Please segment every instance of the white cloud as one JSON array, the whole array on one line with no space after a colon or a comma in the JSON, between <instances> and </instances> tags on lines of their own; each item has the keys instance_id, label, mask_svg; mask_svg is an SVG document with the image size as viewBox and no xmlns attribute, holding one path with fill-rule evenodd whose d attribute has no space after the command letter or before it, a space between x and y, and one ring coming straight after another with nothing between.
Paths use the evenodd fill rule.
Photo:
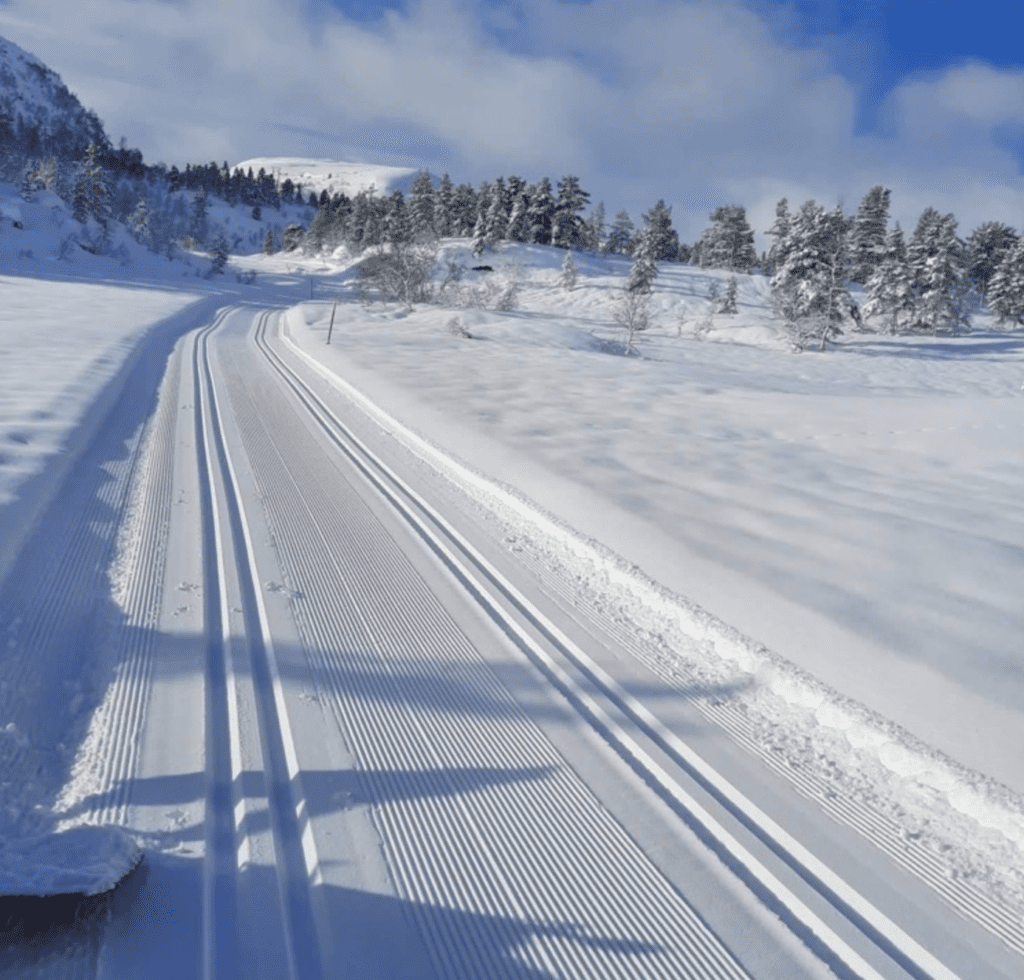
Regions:
<instances>
[{"instance_id":1,"label":"white cloud","mask_svg":"<svg viewBox=\"0 0 1024 980\"><path fill-rule=\"evenodd\" d=\"M731 0L598 0L586 5L524 0L498 7L475 0L422 0L405 15L390 14L371 24L349 21L332 8L280 0L84 0L9 0L0 6L0 32L47 61L103 120L115 141L122 133L150 159L181 163L272 155L355 156L384 163L417 162L475 182L500 173L558 177L571 171L612 210L628 205L635 219L659 197L674 205L676 224L685 240L695 239L717 203L745 203L759 233L769 226L777 198L786 194L794 205L811 195L830 205L841 197L849 210L875 182L892 187L894 210L908 228L927 204L956 213L965 229L991 217L1013 222L1024 208L1017 158L998 141L993 128L1020 121L1024 111L1024 75L971 64L907 82L888 97L879 134L855 133L856 89L835 70L826 49L790 48L756 13Z\"/></svg>"}]
</instances>

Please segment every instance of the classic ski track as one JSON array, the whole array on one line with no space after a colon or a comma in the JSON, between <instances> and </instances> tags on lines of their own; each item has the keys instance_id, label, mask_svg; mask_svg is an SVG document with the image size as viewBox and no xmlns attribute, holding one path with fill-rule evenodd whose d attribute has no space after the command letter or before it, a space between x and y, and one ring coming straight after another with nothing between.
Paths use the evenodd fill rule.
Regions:
<instances>
[{"instance_id":1,"label":"classic ski track","mask_svg":"<svg viewBox=\"0 0 1024 980\"><path fill-rule=\"evenodd\" d=\"M250 678L248 692L255 698L267 802L270 819L288 976L294 980L318 980L323 973L311 891L317 874L317 857L308 821L297 758L265 610L259 588L250 532L233 462L227 448L208 340L224 321L220 319L195 335L193 353L196 417L196 442L203 507L205 585L208 793L207 846L203 894L203 968L208 980L239 973L238 900L239 874L249 859L246 825L249 806L243 795L239 699L243 673ZM228 595L233 582L240 595L245 625L243 639L232 630ZM240 648L250 670L238 671L234 651Z\"/></svg>"},{"instance_id":2,"label":"classic ski track","mask_svg":"<svg viewBox=\"0 0 1024 980\"><path fill-rule=\"evenodd\" d=\"M101 761L89 810L80 817L84 822L100 824L126 824L131 797L132 778L136 771L151 674L153 646L163 597L166 545L172 499L175 444L178 419L178 402L184 341L180 341L175 348L161 386L156 416L146 425L134 468L129 502L121 521L130 521L129 540L120 543L124 553L118 556L125 566L120 571L127 586L122 601L126 628L118 629L116 674L94 722L96 733L90 757Z\"/></svg>"},{"instance_id":3,"label":"classic ski track","mask_svg":"<svg viewBox=\"0 0 1024 980\"><path fill-rule=\"evenodd\" d=\"M676 662L666 663L598 606L587 602L586 612L649 669L674 688L703 715L717 725L838 822L852 828L884 852L898 864L934 889L953 910L991 932L1017 953L1024 955L1024 922L1005 911L1003 907L967 880L951 877L949 862L922 843L905 838L898 824L868 802L847 800L820 777L789 765L753 736L747 716L730 703L716 704L690 693L690 679L680 677L679 671L686 665ZM544 581L546 589L578 607L578 596L542 562L527 553L519 556Z\"/></svg>"},{"instance_id":4,"label":"classic ski track","mask_svg":"<svg viewBox=\"0 0 1024 980\"><path fill-rule=\"evenodd\" d=\"M314 470L296 476L294 447L288 465L261 423L248 385L224 372L279 552L305 592L295 617L334 711L364 771L386 775L395 792L372 808L398 889L412 902L439 974L448 977L502 977L538 970L546 975L619 978L738 978L747 976L734 958L562 761L422 584L390 603L385 574L408 575L405 557L393 541L386 550L378 541L373 564L346 561L367 551ZM456 684L442 683L418 672L407 638L425 634ZM497 786L478 787L467 761L479 763L481 751L493 755L493 769L526 775ZM420 911L433 906L477 913L481 924L475 929L453 927ZM486 702L493 726L483 743L472 699ZM393 703L428 698L435 710L420 715ZM569 935L564 923L588 923ZM621 894L635 895L635 902L620 903Z\"/></svg>"},{"instance_id":5,"label":"classic ski track","mask_svg":"<svg viewBox=\"0 0 1024 980\"><path fill-rule=\"evenodd\" d=\"M544 617L467 542L348 431L323 402L270 347L262 329L257 331L257 343L267 358L329 436L358 465L408 523L412 525L478 600L505 617L479 580L481 576L552 642L553 646L613 705L703 784L732 813L892 959L914 976L954 980L954 973L822 863L697 756ZM763 865L614 722L609 715L531 641L514 620L505 619L509 626L523 637L541 667L615 747L634 764L639 763L652 780L666 790L746 870L752 879L779 901L795 919L855 973L868 978L879 974ZM310 365L327 375L309 356L294 348Z\"/></svg>"}]
</instances>

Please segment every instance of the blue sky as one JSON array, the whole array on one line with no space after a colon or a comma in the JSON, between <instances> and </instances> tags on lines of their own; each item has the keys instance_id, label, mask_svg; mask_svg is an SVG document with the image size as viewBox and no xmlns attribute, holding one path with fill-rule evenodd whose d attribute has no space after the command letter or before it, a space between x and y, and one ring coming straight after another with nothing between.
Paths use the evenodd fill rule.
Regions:
<instances>
[{"instance_id":1,"label":"blue sky","mask_svg":"<svg viewBox=\"0 0 1024 980\"><path fill-rule=\"evenodd\" d=\"M876 182L893 188L893 216L910 229L926 205L956 213L964 235L984 219L1024 226L1024 57L1019 49L1020 4L987 0L585 0L217 0L96 0L71 6L64 0L0 0L0 34L42 58L104 121L115 142L122 134L152 162L235 161L257 155L313 156L425 167L476 183L503 173L535 178L573 173L610 212L626 206L635 219L661 197L670 203L683 240L696 239L713 206L744 203L758 233L768 227L777 199L842 202L849 211Z\"/></svg>"}]
</instances>

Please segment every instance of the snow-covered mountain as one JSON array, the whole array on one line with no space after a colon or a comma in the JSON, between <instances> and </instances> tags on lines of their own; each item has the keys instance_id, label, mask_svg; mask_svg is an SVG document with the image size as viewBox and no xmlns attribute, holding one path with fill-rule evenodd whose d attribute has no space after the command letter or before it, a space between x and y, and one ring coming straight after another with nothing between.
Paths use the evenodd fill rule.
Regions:
<instances>
[{"instance_id":1,"label":"snow-covered mountain","mask_svg":"<svg viewBox=\"0 0 1024 980\"><path fill-rule=\"evenodd\" d=\"M256 175L261 168L281 182L290 178L294 184L300 184L305 192L313 191L318 195L325 189L330 196L342 192L349 198L373 186L380 197L399 189L407 195L418 172L415 168L394 167L365 163L352 163L327 159L313 159L286 157L260 157L246 160L232 166L247 172L250 167Z\"/></svg>"},{"instance_id":2,"label":"snow-covered mountain","mask_svg":"<svg viewBox=\"0 0 1024 980\"><path fill-rule=\"evenodd\" d=\"M105 147L110 143L102 123L93 111L85 109L57 74L32 55L0 36L0 138L5 140L16 137L33 153L51 153L61 156L80 156L90 141Z\"/></svg>"}]
</instances>

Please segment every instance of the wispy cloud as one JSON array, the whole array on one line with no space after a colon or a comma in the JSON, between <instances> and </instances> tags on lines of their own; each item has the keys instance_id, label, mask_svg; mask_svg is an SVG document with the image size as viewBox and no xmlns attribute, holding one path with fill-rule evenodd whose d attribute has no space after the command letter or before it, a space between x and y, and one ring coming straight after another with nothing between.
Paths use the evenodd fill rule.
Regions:
<instances>
[{"instance_id":1,"label":"wispy cloud","mask_svg":"<svg viewBox=\"0 0 1024 980\"><path fill-rule=\"evenodd\" d=\"M425 0L374 19L351 20L332 7L276 0L85 0L70 7L64 0L8 0L0 5L0 32L44 59L104 120L114 140L123 134L153 161L239 160L254 155L314 155L422 165L475 181L501 173L557 177L572 171L612 209L627 205L635 217L659 197L674 205L676 223L685 240L697 237L712 206L745 202L758 232L769 226L776 198L842 200L850 209L875 182L892 187L895 215L909 226L927 204L956 213L965 229L993 217L1012 222L1024 209L1024 190L1015 153L1006 147L1005 128L1024 123L1024 75L973 63L905 82L887 97L875 132L857 132L858 89L836 66L842 38L798 46L751 8L733 0L600 0L584 5L547 0L519 0L502 5L464 0Z\"/></svg>"}]
</instances>

